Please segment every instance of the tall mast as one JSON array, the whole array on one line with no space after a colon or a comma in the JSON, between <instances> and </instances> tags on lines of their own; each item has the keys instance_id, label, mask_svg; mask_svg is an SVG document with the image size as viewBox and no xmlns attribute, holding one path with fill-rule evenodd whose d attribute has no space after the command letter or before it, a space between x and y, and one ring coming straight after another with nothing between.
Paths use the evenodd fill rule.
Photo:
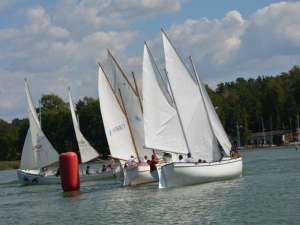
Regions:
<instances>
[{"instance_id":1,"label":"tall mast","mask_svg":"<svg viewBox=\"0 0 300 225\"><path fill-rule=\"evenodd\" d=\"M273 128L272 115L270 118L270 131L271 135L270 133L271 137L271 147L273 144Z\"/></svg>"},{"instance_id":2,"label":"tall mast","mask_svg":"<svg viewBox=\"0 0 300 225\"><path fill-rule=\"evenodd\" d=\"M41 100L39 100L39 120L41 128L42 128L42 113L41 108L42 110L41 104Z\"/></svg>"},{"instance_id":3,"label":"tall mast","mask_svg":"<svg viewBox=\"0 0 300 225\"><path fill-rule=\"evenodd\" d=\"M115 93L113 88L108 78L108 77L105 72L101 64L98 62L98 65L102 70L106 80L107 80L108 83L111 90L112 90L113 94L116 99L121 110L124 114L125 114L125 113L124 109L117 96L116 93Z\"/></svg>"},{"instance_id":4,"label":"tall mast","mask_svg":"<svg viewBox=\"0 0 300 225\"><path fill-rule=\"evenodd\" d=\"M237 131L236 129L237 135L237 142L239 148L241 146L240 135L240 129L238 128L240 128L238 123L237 121L236 127Z\"/></svg>"},{"instance_id":5,"label":"tall mast","mask_svg":"<svg viewBox=\"0 0 300 225\"><path fill-rule=\"evenodd\" d=\"M140 107L143 114L143 109L142 102L140 94L136 80L134 72L132 72L133 79L137 95L139 102Z\"/></svg>"},{"instance_id":6,"label":"tall mast","mask_svg":"<svg viewBox=\"0 0 300 225\"><path fill-rule=\"evenodd\" d=\"M120 65L116 60L108 48L107 51L110 57L112 58L113 62L114 62L121 73L123 77L126 81L135 95L137 95L137 94L134 87L132 85L127 76Z\"/></svg>"},{"instance_id":7,"label":"tall mast","mask_svg":"<svg viewBox=\"0 0 300 225\"><path fill-rule=\"evenodd\" d=\"M76 114L76 116L78 123L78 127L80 130L80 123L79 118L79 114Z\"/></svg>"},{"instance_id":8,"label":"tall mast","mask_svg":"<svg viewBox=\"0 0 300 225\"><path fill-rule=\"evenodd\" d=\"M263 145L266 144L266 140L265 129L264 124L263 117L259 118L261 119L262 130L263 136Z\"/></svg>"},{"instance_id":9,"label":"tall mast","mask_svg":"<svg viewBox=\"0 0 300 225\"><path fill-rule=\"evenodd\" d=\"M138 153L134 137L133 138L133 134L130 123L127 112L123 99L121 92L121 91L122 90L118 89L120 96L121 102L123 106L124 112L126 119L126 120L128 124L129 129L131 138L133 143L135 152L139 162L140 162L140 160L139 153Z\"/></svg>"},{"instance_id":10,"label":"tall mast","mask_svg":"<svg viewBox=\"0 0 300 225\"><path fill-rule=\"evenodd\" d=\"M184 130L183 125L180 114L179 113L177 106L176 101L174 97L173 90L170 83L167 71L165 70L164 70L166 74L166 79L169 86L172 97L174 104L175 108L179 121L180 125L184 138L186 145L187 148L189 153L191 154L191 152L188 142L185 131Z\"/></svg>"}]
</instances>

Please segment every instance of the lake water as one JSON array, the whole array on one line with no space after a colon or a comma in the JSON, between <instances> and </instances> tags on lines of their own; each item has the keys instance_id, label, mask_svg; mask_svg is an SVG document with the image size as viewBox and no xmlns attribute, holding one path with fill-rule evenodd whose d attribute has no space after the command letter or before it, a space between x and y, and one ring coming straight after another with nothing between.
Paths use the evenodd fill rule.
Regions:
<instances>
[{"instance_id":1,"label":"lake water","mask_svg":"<svg viewBox=\"0 0 300 225\"><path fill-rule=\"evenodd\" d=\"M53 224L57 225L62 224L82 225L99 224L223 224L236 224L240 225L247 224L300 224L300 151L280 149L282 150L263 150L243 153L244 168L243 177L234 180L170 189L158 190L156 185L143 186L132 188L124 188L115 180L85 183L81 185L81 191L79 195L72 197L68 197L63 194L61 187L56 185L48 186L20 186L16 180L16 171L0 171L0 225Z\"/></svg>"}]
</instances>

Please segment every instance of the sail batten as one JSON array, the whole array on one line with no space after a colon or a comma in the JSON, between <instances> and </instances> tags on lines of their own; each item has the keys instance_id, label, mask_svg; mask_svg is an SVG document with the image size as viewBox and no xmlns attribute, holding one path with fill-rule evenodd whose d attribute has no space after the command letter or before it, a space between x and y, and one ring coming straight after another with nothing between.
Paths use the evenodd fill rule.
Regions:
<instances>
[{"instance_id":1,"label":"sail batten","mask_svg":"<svg viewBox=\"0 0 300 225\"><path fill-rule=\"evenodd\" d=\"M93 148L82 134L79 127L79 124L76 117L74 106L73 104L71 94L69 89L68 98L69 96L69 103L72 119L74 129L76 138L78 145L82 163L88 162L94 159L99 157L99 153Z\"/></svg>"}]
</instances>

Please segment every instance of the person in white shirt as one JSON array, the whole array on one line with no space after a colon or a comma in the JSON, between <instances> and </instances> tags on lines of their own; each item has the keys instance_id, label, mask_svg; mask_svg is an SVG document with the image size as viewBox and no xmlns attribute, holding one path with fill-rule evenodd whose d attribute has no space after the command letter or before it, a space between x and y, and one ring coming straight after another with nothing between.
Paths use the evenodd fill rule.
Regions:
<instances>
[{"instance_id":1,"label":"person in white shirt","mask_svg":"<svg viewBox=\"0 0 300 225\"><path fill-rule=\"evenodd\" d=\"M132 154L128 160L127 160L126 164L129 166L133 166L137 164L138 163L134 156Z\"/></svg>"},{"instance_id":2,"label":"person in white shirt","mask_svg":"<svg viewBox=\"0 0 300 225\"><path fill-rule=\"evenodd\" d=\"M142 159L141 161L143 164L147 164L148 158L146 154Z\"/></svg>"}]
</instances>

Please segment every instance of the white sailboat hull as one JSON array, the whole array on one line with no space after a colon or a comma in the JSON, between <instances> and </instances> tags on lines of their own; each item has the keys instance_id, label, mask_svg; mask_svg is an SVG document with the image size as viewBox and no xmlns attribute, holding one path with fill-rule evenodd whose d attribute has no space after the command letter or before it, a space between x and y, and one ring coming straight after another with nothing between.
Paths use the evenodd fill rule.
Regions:
<instances>
[{"instance_id":1,"label":"white sailboat hull","mask_svg":"<svg viewBox=\"0 0 300 225\"><path fill-rule=\"evenodd\" d=\"M237 159L223 160L224 161L209 163L187 163L175 162L163 165L158 167L159 183L159 188L167 188L198 184L215 181L230 179L242 176L242 158Z\"/></svg>"},{"instance_id":2,"label":"white sailboat hull","mask_svg":"<svg viewBox=\"0 0 300 225\"><path fill-rule=\"evenodd\" d=\"M137 166L139 167L123 168L124 176L123 186L133 186L138 185L151 183L158 182L158 177L157 170L150 172L150 167L148 166Z\"/></svg>"},{"instance_id":3,"label":"white sailboat hull","mask_svg":"<svg viewBox=\"0 0 300 225\"><path fill-rule=\"evenodd\" d=\"M19 169L18 171L17 169L17 174L19 182L24 185L32 185L53 184L60 184L61 182L59 175L58 177L54 175L46 175L46 176L39 174L41 173L37 170L23 170ZM93 181L108 179L112 179L116 177L113 171L106 171L108 172L104 172L92 174L86 175L88 174L80 174L80 182Z\"/></svg>"},{"instance_id":4,"label":"white sailboat hull","mask_svg":"<svg viewBox=\"0 0 300 225\"><path fill-rule=\"evenodd\" d=\"M17 172L18 179L21 184L24 185L29 185L48 184L59 184L60 182L60 177L56 177L55 175L49 175L45 176L41 175L39 170L26 170L18 169Z\"/></svg>"}]
</instances>

